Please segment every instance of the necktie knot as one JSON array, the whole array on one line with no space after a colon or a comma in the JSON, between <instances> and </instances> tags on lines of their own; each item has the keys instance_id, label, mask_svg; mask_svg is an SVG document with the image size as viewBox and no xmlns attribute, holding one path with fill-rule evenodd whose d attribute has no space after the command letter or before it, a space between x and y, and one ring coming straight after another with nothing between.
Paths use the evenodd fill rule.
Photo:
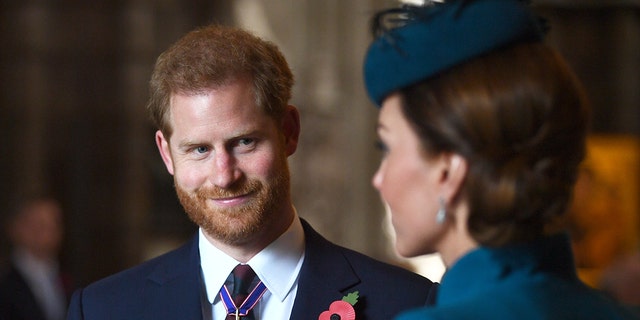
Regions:
<instances>
[{"instance_id":1,"label":"necktie knot","mask_svg":"<svg viewBox=\"0 0 640 320\"><path fill-rule=\"evenodd\" d=\"M241 305L248 295L252 286L253 280L255 279L256 275L252 268L248 265L239 264L234 268L232 272L233 280L233 291L232 296L234 301L237 306Z\"/></svg>"},{"instance_id":2,"label":"necktie knot","mask_svg":"<svg viewBox=\"0 0 640 320\"><path fill-rule=\"evenodd\" d=\"M256 274L250 266L245 264L238 264L233 270L232 272L236 277L244 279L251 278L255 277Z\"/></svg>"}]
</instances>

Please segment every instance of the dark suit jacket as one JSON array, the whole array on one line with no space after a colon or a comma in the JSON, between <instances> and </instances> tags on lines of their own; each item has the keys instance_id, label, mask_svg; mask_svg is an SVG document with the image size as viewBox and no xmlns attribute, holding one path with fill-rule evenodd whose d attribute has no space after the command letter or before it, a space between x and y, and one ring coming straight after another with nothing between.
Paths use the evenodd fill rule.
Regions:
<instances>
[{"instance_id":1,"label":"dark suit jacket","mask_svg":"<svg viewBox=\"0 0 640 320\"><path fill-rule=\"evenodd\" d=\"M332 244L317 233L303 220L306 246L304 262L300 272L297 294L291 316L293 320L309 319L316 320L320 313L328 309L331 303L354 291L359 291L360 299L355 307L358 320L389 319L402 310L433 303L437 286L425 278L397 267L379 262L354 251ZM106 319L135 319L139 320L178 319L202 319L201 302L201 274L197 235L187 244L169 253L99 281L74 294L69 311L68 320L83 319L91 320Z\"/></svg>"},{"instance_id":2,"label":"dark suit jacket","mask_svg":"<svg viewBox=\"0 0 640 320\"><path fill-rule=\"evenodd\" d=\"M7 319L40 320L45 320L44 315L25 279L12 264L8 271L0 281L0 316Z\"/></svg>"},{"instance_id":3,"label":"dark suit jacket","mask_svg":"<svg viewBox=\"0 0 640 320\"><path fill-rule=\"evenodd\" d=\"M13 320L46 320L42 309L36 301L36 299L25 279L13 264L10 264L6 272L0 278L0 319ZM61 274L61 280L64 288L67 294L66 298L68 302L70 294L73 289L72 284L68 276Z\"/></svg>"}]
</instances>

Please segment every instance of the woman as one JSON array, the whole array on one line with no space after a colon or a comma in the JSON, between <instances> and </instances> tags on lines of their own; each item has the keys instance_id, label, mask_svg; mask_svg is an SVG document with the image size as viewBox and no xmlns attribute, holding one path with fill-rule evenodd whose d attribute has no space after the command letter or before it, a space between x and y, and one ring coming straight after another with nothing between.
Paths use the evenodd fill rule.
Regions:
<instances>
[{"instance_id":1,"label":"woman","mask_svg":"<svg viewBox=\"0 0 640 320\"><path fill-rule=\"evenodd\" d=\"M396 319L618 319L627 317L616 304L580 282L575 272L569 238L558 229L570 199L580 163L584 156L589 114L584 95L576 78L559 55L543 42L544 25L525 4L516 0L479 0L475 1L452 1L385 11L376 15L374 27L377 37L368 50L364 67L366 87L372 100L381 108L377 130L385 156L372 181L391 211L398 253L408 257L439 252L448 268L438 294L436 306L407 312Z\"/></svg>"}]
</instances>

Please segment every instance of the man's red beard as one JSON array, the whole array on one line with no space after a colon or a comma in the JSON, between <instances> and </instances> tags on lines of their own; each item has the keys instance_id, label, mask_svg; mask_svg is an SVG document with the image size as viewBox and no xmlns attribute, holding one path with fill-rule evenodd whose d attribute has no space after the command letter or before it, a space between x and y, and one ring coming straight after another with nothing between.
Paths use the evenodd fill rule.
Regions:
<instances>
[{"instance_id":1,"label":"man's red beard","mask_svg":"<svg viewBox=\"0 0 640 320\"><path fill-rule=\"evenodd\" d=\"M249 180L226 189L216 188L199 189L194 192L190 193L176 185L177 196L191 220L198 225L210 236L224 243L231 245L240 245L249 241L257 234L262 232L271 219L279 219L278 212L284 205L289 193L289 175L287 169L268 184L255 180ZM227 198L247 195L251 198L248 202L237 206L225 208L212 207L207 204L214 199Z\"/></svg>"}]
</instances>

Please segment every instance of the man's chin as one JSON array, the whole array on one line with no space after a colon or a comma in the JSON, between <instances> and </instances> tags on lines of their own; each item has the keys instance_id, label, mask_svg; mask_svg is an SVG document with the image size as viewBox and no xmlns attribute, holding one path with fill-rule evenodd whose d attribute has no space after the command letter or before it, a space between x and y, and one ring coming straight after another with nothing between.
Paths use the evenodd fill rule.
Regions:
<instances>
[{"instance_id":1,"label":"man's chin","mask_svg":"<svg viewBox=\"0 0 640 320\"><path fill-rule=\"evenodd\" d=\"M247 212L228 212L220 219L205 219L209 221L201 221L205 223L199 223L208 236L222 242L229 244L242 244L247 243L254 239L261 229L264 224L251 218L248 218Z\"/></svg>"},{"instance_id":2,"label":"man's chin","mask_svg":"<svg viewBox=\"0 0 640 320\"><path fill-rule=\"evenodd\" d=\"M217 241L225 244L231 246L243 246L248 244L252 242L256 237L256 233L254 232L237 231L227 230L223 231L219 230L211 230L207 231L205 228L205 233L210 237Z\"/></svg>"}]
</instances>

